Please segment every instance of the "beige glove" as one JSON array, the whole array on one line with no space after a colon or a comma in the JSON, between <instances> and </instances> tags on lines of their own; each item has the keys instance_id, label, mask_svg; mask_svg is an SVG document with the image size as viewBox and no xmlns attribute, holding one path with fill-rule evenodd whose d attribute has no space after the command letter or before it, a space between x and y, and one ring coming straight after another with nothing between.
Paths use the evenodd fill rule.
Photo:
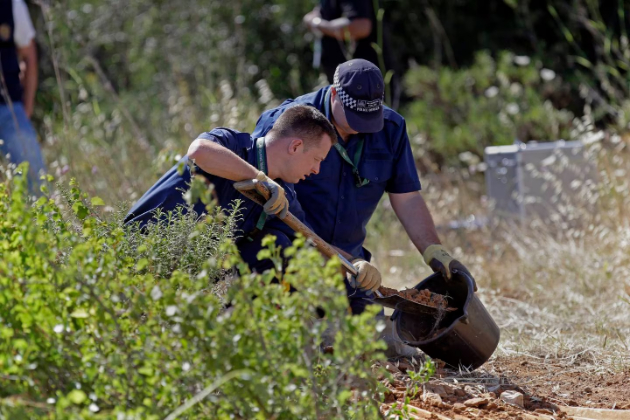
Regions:
<instances>
[{"instance_id":1,"label":"beige glove","mask_svg":"<svg viewBox=\"0 0 630 420\"><path fill-rule=\"evenodd\" d=\"M276 215L281 219L285 218L289 209L289 204L283 188L264 173L265 172L260 171L257 176L256 179L264 183L271 192L271 197L266 202L263 207L264 211L269 215Z\"/></svg>"},{"instance_id":2,"label":"beige glove","mask_svg":"<svg viewBox=\"0 0 630 420\"><path fill-rule=\"evenodd\" d=\"M356 279L359 288L366 290L373 291L377 290L380 286L382 281L380 273L376 267L365 260L360 258L356 258L352 262L358 272Z\"/></svg>"},{"instance_id":3,"label":"beige glove","mask_svg":"<svg viewBox=\"0 0 630 420\"><path fill-rule=\"evenodd\" d=\"M441 272L444 277L448 280L450 280L453 272L462 272L468 275L473 281L474 291L477 291L476 282L466 267L460 262L452 257L441 244L433 244L426 249L423 255L425 263L431 267L434 272Z\"/></svg>"}]
</instances>

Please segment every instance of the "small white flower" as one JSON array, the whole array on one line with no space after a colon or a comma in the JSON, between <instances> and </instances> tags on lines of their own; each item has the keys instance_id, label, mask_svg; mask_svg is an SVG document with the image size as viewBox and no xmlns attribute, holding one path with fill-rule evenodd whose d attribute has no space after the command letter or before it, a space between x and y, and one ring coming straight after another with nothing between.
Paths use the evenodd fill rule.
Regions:
<instances>
[{"instance_id":1,"label":"small white flower","mask_svg":"<svg viewBox=\"0 0 630 420\"><path fill-rule=\"evenodd\" d=\"M53 331L58 334L60 334L62 333L64 328L62 324L56 324L58 325L54 326Z\"/></svg>"},{"instance_id":2,"label":"small white flower","mask_svg":"<svg viewBox=\"0 0 630 420\"><path fill-rule=\"evenodd\" d=\"M163 294L159 287L156 284L151 291L150 294L150 295L152 299L157 301L158 300L162 297Z\"/></svg>"},{"instance_id":3,"label":"small white flower","mask_svg":"<svg viewBox=\"0 0 630 420\"><path fill-rule=\"evenodd\" d=\"M506 110L509 114L514 115L516 115L520 110L518 104L514 103L508 103L510 104L506 105Z\"/></svg>"},{"instance_id":4,"label":"small white flower","mask_svg":"<svg viewBox=\"0 0 630 420\"><path fill-rule=\"evenodd\" d=\"M549 81L553 80L556 76L556 74L553 70L544 68L542 70L541 68L540 74L541 78L545 81Z\"/></svg>"},{"instance_id":5,"label":"small white flower","mask_svg":"<svg viewBox=\"0 0 630 420\"><path fill-rule=\"evenodd\" d=\"M54 398L49 398L45 401L49 404L54 404L56 403L56 399Z\"/></svg>"},{"instance_id":6,"label":"small white flower","mask_svg":"<svg viewBox=\"0 0 630 420\"><path fill-rule=\"evenodd\" d=\"M485 96L488 98L492 98L496 96L499 92L499 88L495 86L491 86L485 90Z\"/></svg>"},{"instance_id":7,"label":"small white flower","mask_svg":"<svg viewBox=\"0 0 630 420\"><path fill-rule=\"evenodd\" d=\"M177 306L173 305L171 305L166 308L166 312L167 316L171 317L172 316L176 314L177 310Z\"/></svg>"},{"instance_id":8,"label":"small white flower","mask_svg":"<svg viewBox=\"0 0 630 420\"><path fill-rule=\"evenodd\" d=\"M92 412L97 412L101 409L94 403L93 403L89 405L89 410Z\"/></svg>"},{"instance_id":9,"label":"small white flower","mask_svg":"<svg viewBox=\"0 0 630 420\"><path fill-rule=\"evenodd\" d=\"M190 363L186 362L184 364L183 362L182 369L183 371L187 371L190 370L191 366Z\"/></svg>"},{"instance_id":10,"label":"small white flower","mask_svg":"<svg viewBox=\"0 0 630 420\"><path fill-rule=\"evenodd\" d=\"M514 61L517 65L521 66L525 66L529 64L530 64L531 60L530 57L526 56L516 56L514 57Z\"/></svg>"}]
</instances>

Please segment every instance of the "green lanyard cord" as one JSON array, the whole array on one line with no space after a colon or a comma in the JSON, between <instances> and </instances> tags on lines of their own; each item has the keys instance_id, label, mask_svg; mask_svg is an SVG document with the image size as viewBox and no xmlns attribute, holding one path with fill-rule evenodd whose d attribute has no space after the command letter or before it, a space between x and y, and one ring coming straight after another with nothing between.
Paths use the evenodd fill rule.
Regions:
<instances>
[{"instance_id":1,"label":"green lanyard cord","mask_svg":"<svg viewBox=\"0 0 630 420\"><path fill-rule=\"evenodd\" d=\"M363 178L360 175L358 168L358 166L363 148L364 140L360 139L356 150L354 156L354 162L350 159L348 154L341 144L337 143L334 146L337 151L346 162L352 166L352 172L354 176L356 182L355 184L357 188L359 188L369 183L369 179Z\"/></svg>"},{"instance_id":2,"label":"green lanyard cord","mask_svg":"<svg viewBox=\"0 0 630 420\"><path fill-rule=\"evenodd\" d=\"M263 137L256 139L256 155L257 165L258 169L265 173L266 175L268 174L266 154L265 141ZM267 218L267 214L263 211L260 216L257 222L256 227L258 230L262 230L265 224Z\"/></svg>"},{"instance_id":3,"label":"green lanyard cord","mask_svg":"<svg viewBox=\"0 0 630 420\"><path fill-rule=\"evenodd\" d=\"M345 162L352 166L352 172L355 179L355 184L357 188L367 185L370 181L367 179L361 177L358 168L364 144L364 140L362 137L359 141L357 148L354 155L354 161L351 160L345 148L338 142L334 146ZM330 120L330 88L324 98L325 112L326 117Z\"/></svg>"}]
</instances>

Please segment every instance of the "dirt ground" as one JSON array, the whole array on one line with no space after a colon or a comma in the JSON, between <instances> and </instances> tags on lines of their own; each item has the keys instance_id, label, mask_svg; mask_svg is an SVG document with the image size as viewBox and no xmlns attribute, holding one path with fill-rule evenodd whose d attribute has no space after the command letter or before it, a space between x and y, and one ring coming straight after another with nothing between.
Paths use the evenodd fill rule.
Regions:
<instances>
[{"instance_id":1,"label":"dirt ground","mask_svg":"<svg viewBox=\"0 0 630 420\"><path fill-rule=\"evenodd\" d=\"M382 381L389 389L382 411L387 418L398 418L394 413L409 397L408 418L467 419L565 419L573 418L577 420L590 419L613 420L630 419L630 370L614 372L606 370L594 372L582 367L579 359L542 359L529 355L519 355L511 357L496 357L474 372L458 372L440 366L434 377L413 395L410 377L406 373L409 369L418 370L419 362L414 363L406 359L395 362L382 363L394 378L383 377ZM501 397L505 391L515 391L522 394L522 402L510 403L503 401Z\"/></svg>"}]
</instances>

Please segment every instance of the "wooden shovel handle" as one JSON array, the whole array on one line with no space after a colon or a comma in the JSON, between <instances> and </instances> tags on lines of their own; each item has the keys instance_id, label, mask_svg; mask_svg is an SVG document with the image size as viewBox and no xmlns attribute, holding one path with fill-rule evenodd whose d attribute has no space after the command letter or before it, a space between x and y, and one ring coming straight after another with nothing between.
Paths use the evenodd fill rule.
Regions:
<instances>
[{"instance_id":1,"label":"wooden shovel handle","mask_svg":"<svg viewBox=\"0 0 630 420\"><path fill-rule=\"evenodd\" d=\"M350 254L336 250L314 232L290 212L287 212L286 218L280 219L295 231L300 233L312 241L321 253L330 258L336 256L341 260L342 264L351 274L356 276L357 272L355 268L350 261L352 257ZM263 205L272 194L264 184L257 179L235 182L234 187L245 196L258 204Z\"/></svg>"}]
</instances>

